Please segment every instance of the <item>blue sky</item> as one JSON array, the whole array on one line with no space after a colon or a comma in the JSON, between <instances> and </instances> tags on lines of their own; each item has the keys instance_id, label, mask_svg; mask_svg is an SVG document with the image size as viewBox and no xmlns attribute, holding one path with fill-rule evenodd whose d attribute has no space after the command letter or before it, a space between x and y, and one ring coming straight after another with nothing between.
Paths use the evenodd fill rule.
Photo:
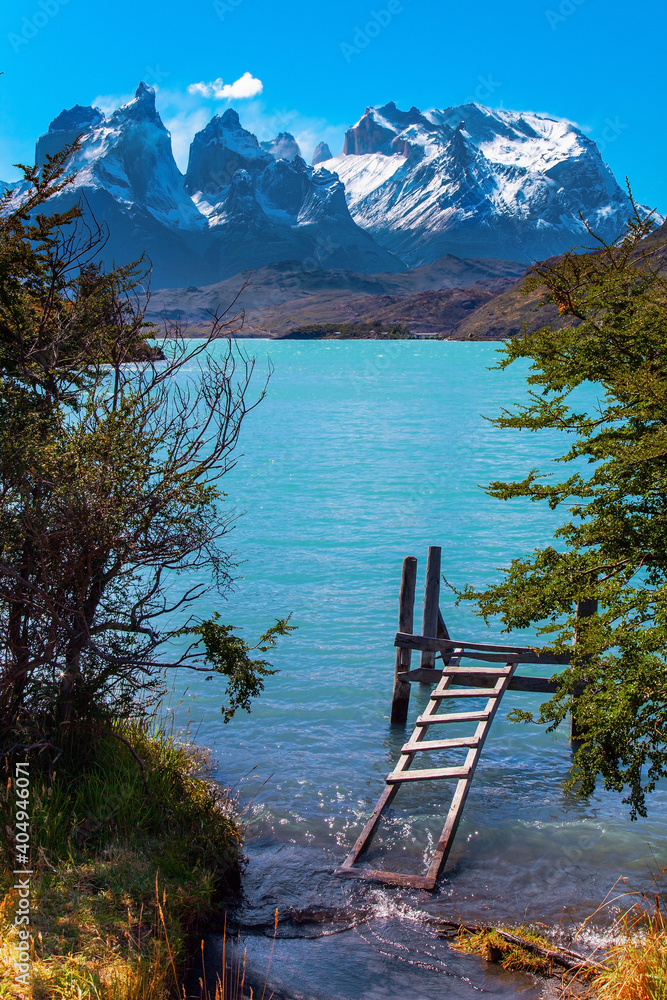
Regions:
<instances>
[{"instance_id":1,"label":"blue sky","mask_svg":"<svg viewBox=\"0 0 667 1000\"><path fill-rule=\"evenodd\" d=\"M667 158L667 122L663 59L667 15L664 3L645 0L630 4L616 0L472 0L456 4L424 0L345 0L324 4L302 0L159 0L3 0L0 16L0 179L13 180L17 175L13 162L32 160L35 139L64 107L95 102L109 109L128 99L141 79L157 87L158 108L172 133L177 163L185 169L189 141L213 114L231 105L239 111L242 123L266 139L284 129L297 135L306 154L319 139L327 139L334 154L340 152L344 130L361 116L366 106L395 101L399 107L445 107L473 99L492 107L545 112L574 121L596 140L621 184L628 174L638 200L667 212L662 166ZM228 99L229 89L249 96Z\"/></svg>"}]
</instances>

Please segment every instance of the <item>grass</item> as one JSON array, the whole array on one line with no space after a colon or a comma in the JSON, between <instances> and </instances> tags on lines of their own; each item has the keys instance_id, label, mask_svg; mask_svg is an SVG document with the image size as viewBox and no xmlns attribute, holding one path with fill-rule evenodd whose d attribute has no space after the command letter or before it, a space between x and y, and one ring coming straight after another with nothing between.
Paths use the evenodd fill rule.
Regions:
<instances>
[{"instance_id":1,"label":"grass","mask_svg":"<svg viewBox=\"0 0 667 1000\"><path fill-rule=\"evenodd\" d=\"M240 837L232 803L208 780L209 762L199 749L162 731L124 723L112 735L92 730L85 744L85 765L73 763L39 779L31 766L33 870L32 897L31 994L14 982L16 893L12 890L14 862L7 842L3 848L0 896L0 998L103 1000L161 1000L178 995L178 981L194 941L217 896L229 894L238 886ZM0 823L12 825L12 789L9 781L0 800Z\"/></svg>"},{"instance_id":2,"label":"grass","mask_svg":"<svg viewBox=\"0 0 667 1000\"><path fill-rule=\"evenodd\" d=\"M455 949L467 953L480 955L488 961L497 962L508 971L525 971L540 975L550 974L552 967L552 961L528 949L507 941L494 929L484 929L477 932L462 931L452 944ZM528 941L548 949L551 945L547 939L531 928L523 927L512 928L511 933Z\"/></svg>"},{"instance_id":3,"label":"grass","mask_svg":"<svg viewBox=\"0 0 667 1000\"><path fill-rule=\"evenodd\" d=\"M656 906L656 913L650 917L637 909L629 919L626 915L620 940L606 954L605 969L593 980L592 995L597 1000L667 1000L667 922Z\"/></svg>"}]
</instances>

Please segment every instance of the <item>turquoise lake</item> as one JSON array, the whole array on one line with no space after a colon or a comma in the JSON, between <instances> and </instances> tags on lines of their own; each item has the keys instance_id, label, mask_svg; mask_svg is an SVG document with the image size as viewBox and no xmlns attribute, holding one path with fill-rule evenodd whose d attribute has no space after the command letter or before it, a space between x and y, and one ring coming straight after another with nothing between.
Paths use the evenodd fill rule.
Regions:
<instances>
[{"instance_id":1,"label":"turquoise lake","mask_svg":"<svg viewBox=\"0 0 667 1000\"><path fill-rule=\"evenodd\" d=\"M239 561L234 591L223 601L211 601L201 612L218 611L253 641L276 617L290 614L299 631L282 640L272 659L277 669L249 716L241 713L225 727L219 710L225 694L216 681L179 677L172 702L177 726L188 720L196 741L212 749L220 782L234 788L244 812L248 865L236 920L258 931L245 935L249 967L263 980L271 944L260 925L312 907L327 911L312 922L282 920L268 978L277 996L313 998L468 997L483 991L493 997L539 997L540 991L528 976L516 976L451 951L429 923L434 916L475 922L540 920L559 927L565 941L614 889L649 889L656 873L667 864L667 794L663 787L652 798L648 819L631 824L619 795L600 793L587 803L571 799L562 789L571 759L566 725L553 734L505 721L511 707L537 708L541 697L511 692L504 699L485 749L451 856L435 894L338 879L332 874L357 837L431 689L413 684L408 727L389 727L401 562L406 554L418 557L418 621L428 545L441 545L444 575L455 585L488 583L511 558L549 541L558 519L536 504L496 502L479 488L493 478L517 478L533 467L545 468L566 445L558 437L499 430L482 418L526 397L525 368L489 371L498 358L495 345L445 342L248 342L244 348L257 359L258 387L269 358L274 367L266 398L245 421L235 469L222 480L228 504L242 514L227 543ZM366 858L374 865L421 873L440 831L452 783L422 782L400 791ZM531 641L530 633L504 635L455 602L443 584L441 607L451 635L484 641ZM614 914L609 907L597 916L579 938L582 949L596 943Z\"/></svg>"}]
</instances>

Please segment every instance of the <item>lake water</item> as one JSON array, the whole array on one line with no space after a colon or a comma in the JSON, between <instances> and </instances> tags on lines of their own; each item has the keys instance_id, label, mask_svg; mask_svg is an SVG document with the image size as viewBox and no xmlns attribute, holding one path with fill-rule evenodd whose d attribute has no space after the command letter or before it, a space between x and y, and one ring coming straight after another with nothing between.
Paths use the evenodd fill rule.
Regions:
<instances>
[{"instance_id":1,"label":"lake water","mask_svg":"<svg viewBox=\"0 0 667 1000\"><path fill-rule=\"evenodd\" d=\"M482 418L525 396L524 368L489 372L497 357L494 345L439 342L251 342L248 346L263 371L269 357L275 368L267 397L244 425L237 467L223 480L230 504L245 512L229 540L240 560L235 591L215 609L253 640L277 617L291 613L298 630L272 656L279 673L269 679L250 716L242 713L225 727L220 716L222 690L195 677L175 714L178 724L189 718L198 741L213 750L220 782L235 788L245 812L247 866L243 902L233 919L259 930L245 936L249 965L262 985L272 943L262 932L278 907L281 918L269 976L270 987L291 998L442 998L540 996L532 981L451 951L429 922L434 918L511 923L535 920L558 926L566 940L621 879L633 890L648 888L667 860L667 795L663 788L652 797L649 819L631 823L618 795L600 794L583 804L561 790L571 758L566 725L554 733L505 721L511 707L537 708L540 696L508 693L491 730L447 867L434 895L333 877L369 815L430 688L413 684L407 729L389 727L399 581L403 556L417 555L421 588L428 545L442 545L444 574L457 586L497 580L499 565L549 540L557 517L536 505L493 501L479 486L493 479L518 477L566 449L556 436L499 431ZM366 857L373 865L421 873L439 835L452 783L421 782L400 790ZM488 641L509 640L455 603L444 589L440 604L451 635ZM612 916L606 909L583 934L579 946L591 945ZM310 907L325 911L313 921L287 918ZM527 632L511 642L534 638Z\"/></svg>"}]
</instances>

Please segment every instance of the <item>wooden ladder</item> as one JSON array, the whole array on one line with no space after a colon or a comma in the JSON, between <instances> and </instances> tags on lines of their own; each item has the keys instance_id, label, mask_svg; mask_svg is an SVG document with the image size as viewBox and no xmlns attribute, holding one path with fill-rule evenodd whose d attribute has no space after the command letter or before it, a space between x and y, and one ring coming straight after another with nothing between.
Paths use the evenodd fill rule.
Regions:
<instances>
[{"instance_id":1,"label":"wooden ladder","mask_svg":"<svg viewBox=\"0 0 667 1000\"><path fill-rule=\"evenodd\" d=\"M344 863L336 872L338 876L361 878L385 883L433 890L449 854L483 747L501 700L511 681L517 665L516 659L491 667L475 667L475 672L493 685L488 687L453 687L460 675L469 674L471 668L461 668L459 661L464 647L458 647L448 657L436 688L432 692L427 708L417 720L412 736L402 748L400 758L394 769L386 778L386 786L373 812ZM402 783L413 781L436 780L455 779L457 783L447 817L438 843L425 876L376 870L361 871L352 867L370 843L384 809L391 803ZM467 748L466 760L460 767L410 768L415 757L419 752ZM477 722L474 734L468 737L426 740L430 726ZM448 700L461 698L487 699L483 710L441 713L441 708Z\"/></svg>"}]
</instances>

